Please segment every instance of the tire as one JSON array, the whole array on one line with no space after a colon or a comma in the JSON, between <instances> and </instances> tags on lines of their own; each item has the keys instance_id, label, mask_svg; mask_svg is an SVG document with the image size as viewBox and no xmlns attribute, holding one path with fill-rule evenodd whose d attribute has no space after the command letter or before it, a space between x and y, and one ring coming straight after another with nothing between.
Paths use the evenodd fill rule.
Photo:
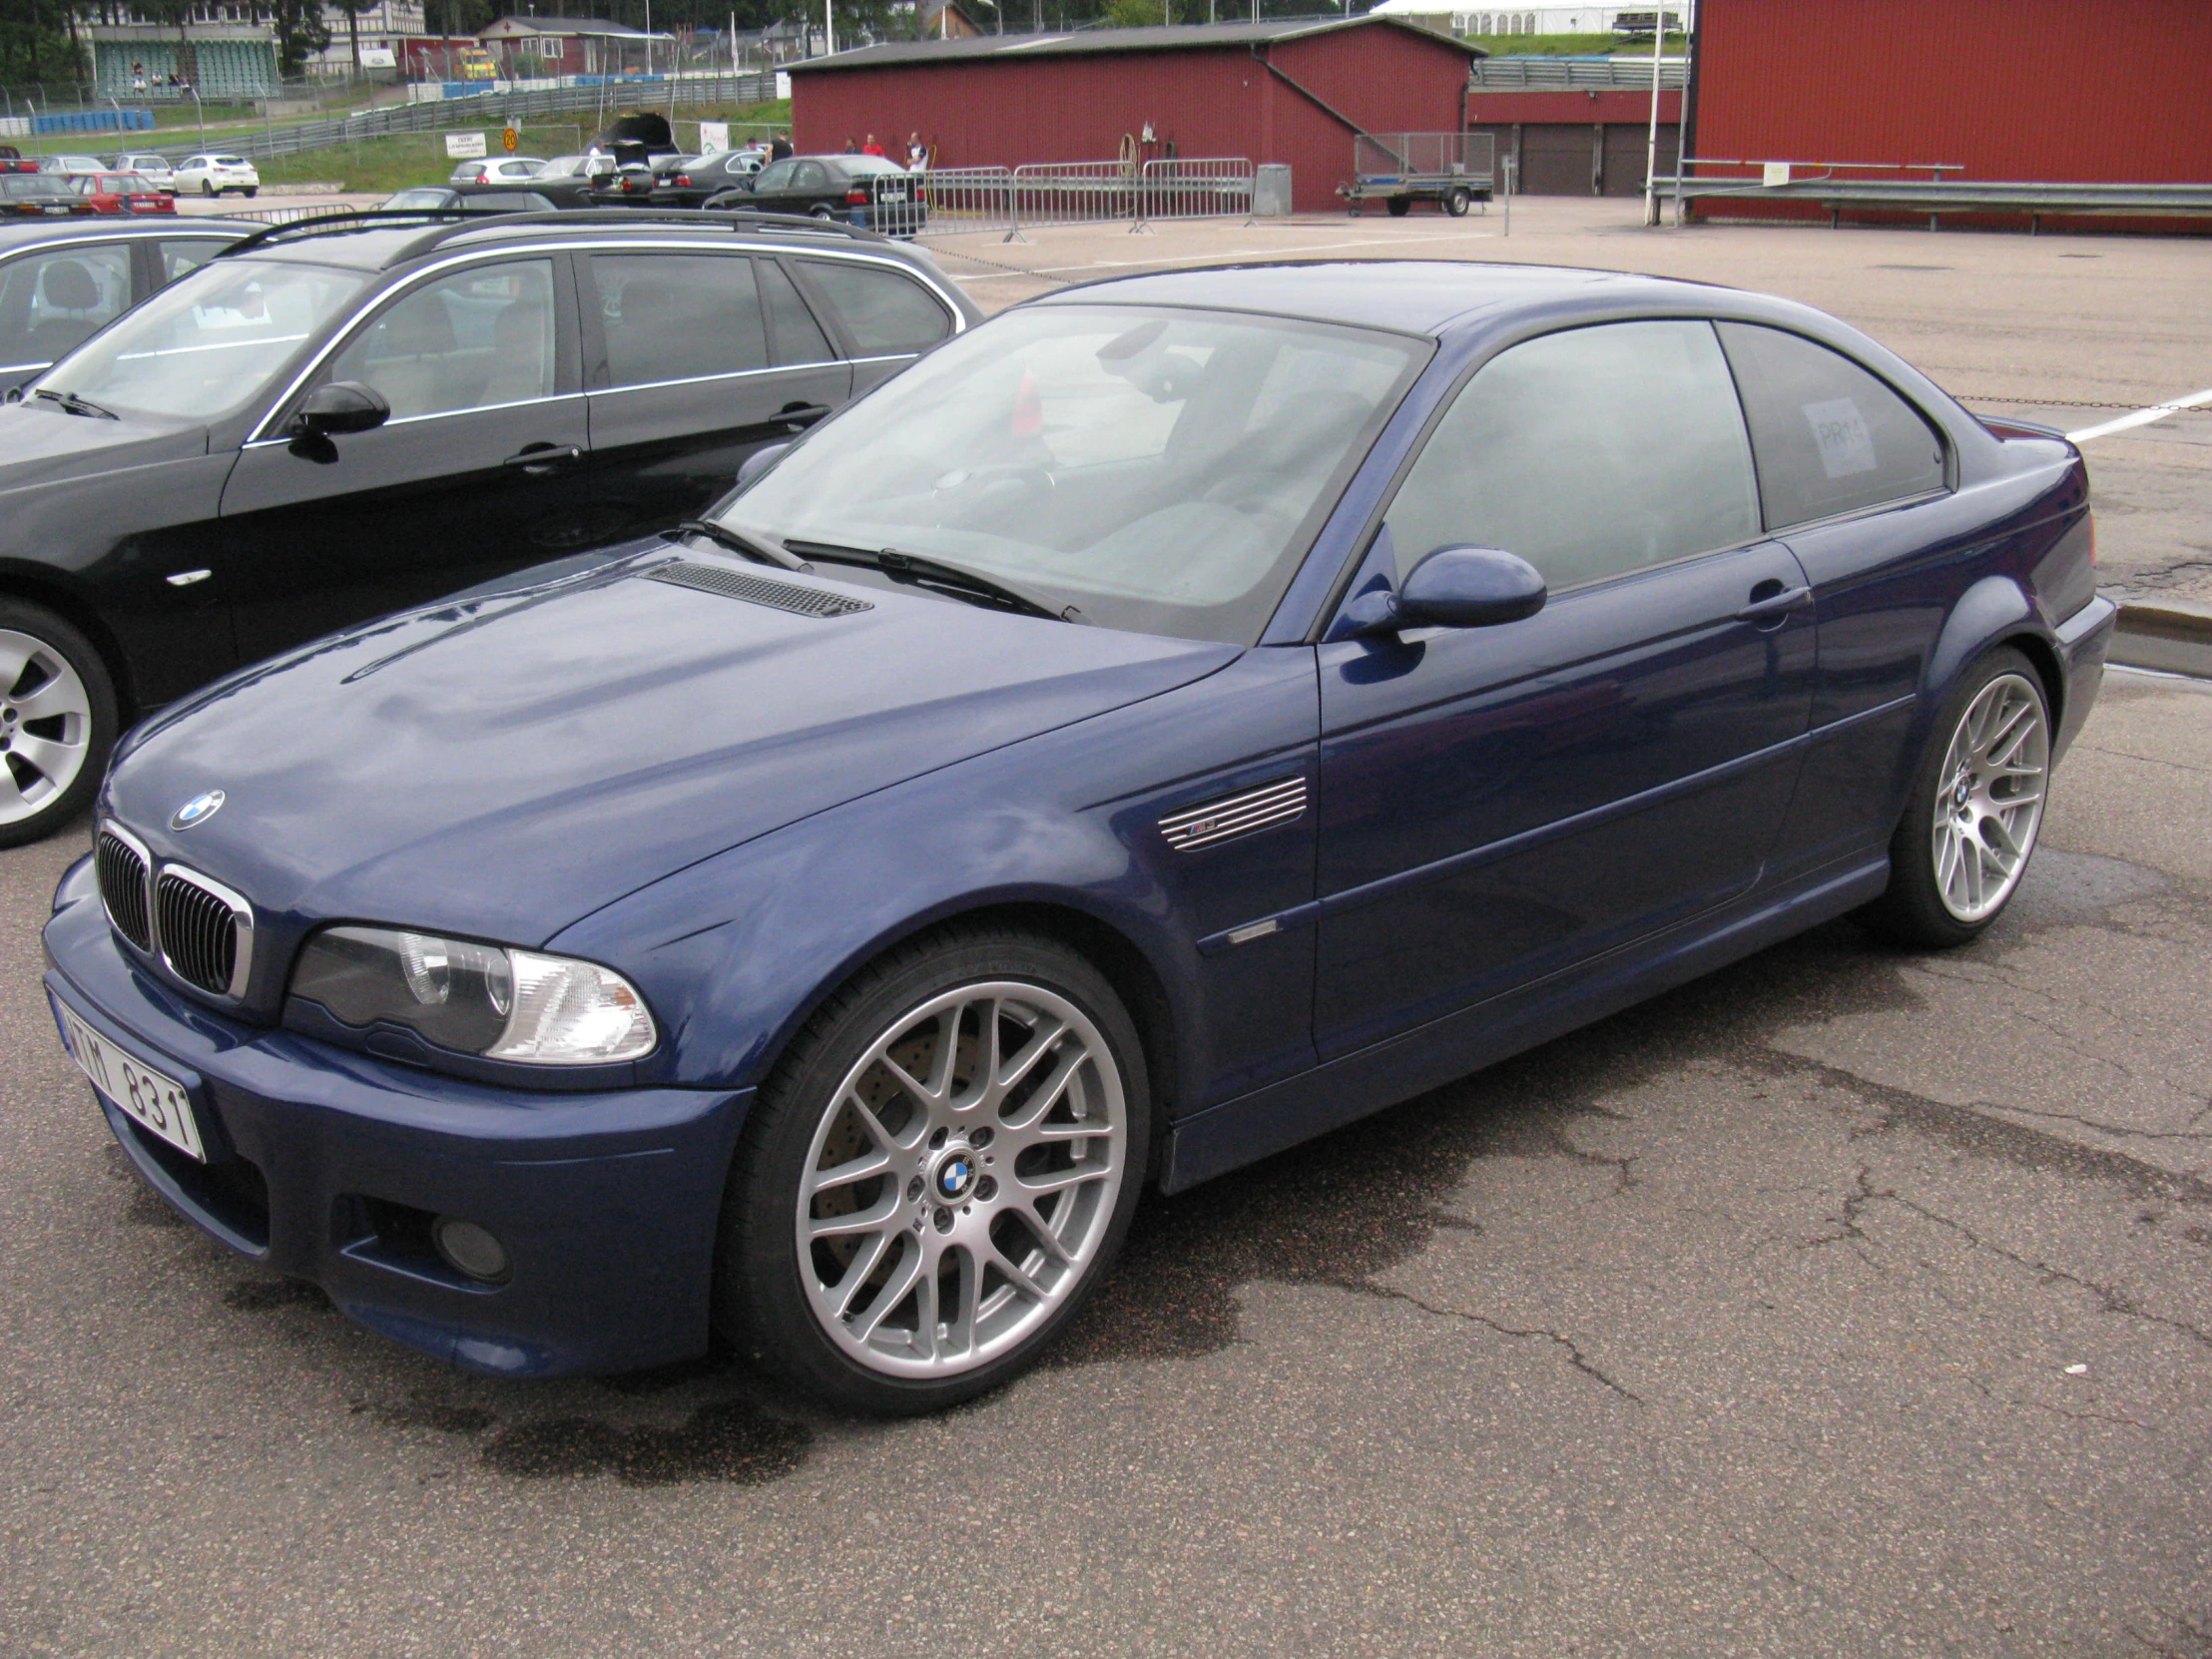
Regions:
<instances>
[{"instance_id":1,"label":"tire","mask_svg":"<svg viewBox=\"0 0 2212 1659\"><path fill-rule=\"evenodd\" d=\"M218 198L220 193L213 183L212 179L204 178L202 182L202 192L205 198L212 200Z\"/></svg>"},{"instance_id":2,"label":"tire","mask_svg":"<svg viewBox=\"0 0 2212 1659\"><path fill-rule=\"evenodd\" d=\"M1081 956L1050 938L996 927L927 934L869 966L825 1002L760 1093L745 1125L724 1200L715 1299L717 1338L812 1395L847 1409L890 1416L932 1411L978 1395L1024 1372L1093 1292L1122 1244L1147 1166L1151 1108L1144 1054L1131 1019L1109 983ZM987 1028L995 1038L999 1083L977 1087L966 1071ZM887 1173L812 1181L880 1155Z\"/></svg>"},{"instance_id":3,"label":"tire","mask_svg":"<svg viewBox=\"0 0 2212 1659\"><path fill-rule=\"evenodd\" d=\"M1919 948L1949 948L1968 942L1986 929L2009 903L2033 853L2050 773L2051 725L2047 695L2036 669L2016 649L2000 648L1977 660L1946 699L1918 768L1909 805L1892 838L1890 888L1859 914L1876 931L1897 943Z\"/></svg>"},{"instance_id":4,"label":"tire","mask_svg":"<svg viewBox=\"0 0 2212 1659\"><path fill-rule=\"evenodd\" d=\"M1387 213L1392 217L1404 218L1409 212L1411 205L1410 199L1402 197L1393 197L1386 200Z\"/></svg>"},{"instance_id":5,"label":"tire","mask_svg":"<svg viewBox=\"0 0 2212 1659\"><path fill-rule=\"evenodd\" d=\"M837 217L834 211L827 205L818 204L809 209L809 217L817 220L831 221Z\"/></svg>"},{"instance_id":6,"label":"tire","mask_svg":"<svg viewBox=\"0 0 2212 1659\"><path fill-rule=\"evenodd\" d=\"M1470 199L1468 192L1462 188L1455 188L1449 191L1444 200L1445 212L1452 217L1464 217L1468 211Z\"/></svg>"},{"instance_id":7,"label":"tire","mask_svg":"<svg viewBox=\"0 0 2212 1659\"><path fill-rule=\"evenodd\" d=\"M0 846L19 845L42 838L72 822L87 806L98 786L120 725L113 680L100 654L74 626L43 607L0 597Z\"/></svg>"},{"instance_id":8,"label":"tire","mask_svg":"<svg viewBox=\"0 0 2212 1659\"><path fill-rule=\"evenodd\" d=\"M242 194L249 199L255 198L258 194L258 187L247 187L242 190Z\"/></svg>"}]
</instances>

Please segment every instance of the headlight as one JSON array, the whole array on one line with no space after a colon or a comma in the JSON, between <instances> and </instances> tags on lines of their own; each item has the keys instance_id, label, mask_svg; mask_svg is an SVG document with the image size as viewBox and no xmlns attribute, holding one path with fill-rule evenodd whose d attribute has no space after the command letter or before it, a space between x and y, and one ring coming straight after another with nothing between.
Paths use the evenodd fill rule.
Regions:
<instances>
[{"instance_id":1,"label":"headlight","mask_svg":"<svg viewBox=\"0 0 2212 1659\"><path fill-rule=\"evenodd\" d=\"M399 930L349 925L326 928L308 940L293 971L289 994L317 1003L342 1024L364 1028L380 1022L405 1026L439 1047L494 1059L553 1066L628 1061L649 1053L658 1041L654 1023L640 995L622 976L593 963L505 947Z\"/></svg>"}]
</instances>

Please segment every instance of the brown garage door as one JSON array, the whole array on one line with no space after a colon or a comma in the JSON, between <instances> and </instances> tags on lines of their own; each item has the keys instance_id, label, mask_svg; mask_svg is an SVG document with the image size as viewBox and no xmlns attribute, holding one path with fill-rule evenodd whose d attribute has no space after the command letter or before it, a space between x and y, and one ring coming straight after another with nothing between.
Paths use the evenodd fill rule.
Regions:
<instances>
[{"instance_id":1,"label":"brown garage door","mask_svg":"<svg viewBox=\"0 0 2212 1659\"><path fill-rule=\"evenodd\" d=\"M1647 129L1642 124L1605 124L1494 123L1469 126L1469 132L1493 135L1499 159L1517 154L1518 191L1529 195L1634 196L1642 193ZM1678 129L1669 123L1659 128L1658 170L1663 176L1673 171Z\"/></svg>"}]
</instances>

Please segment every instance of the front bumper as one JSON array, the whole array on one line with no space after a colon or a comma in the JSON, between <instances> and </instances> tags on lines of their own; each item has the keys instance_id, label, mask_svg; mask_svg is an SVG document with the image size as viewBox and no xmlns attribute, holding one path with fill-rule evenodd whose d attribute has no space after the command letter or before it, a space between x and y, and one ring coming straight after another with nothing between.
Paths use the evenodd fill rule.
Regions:
<instances>
[{"instance_id":1,"label":"front bumper","mask_svg":"<svg viewBox=\"0 0 2212 1659\"><path fill-rule=\"evenodd\" d=\"M694 1357L707 1349L715 1235L731 1151L752 1092L648 1088L589 1094L527 1094L440 1076L293 1035L230 1021L152 980L114 942L86 858L65 877L45 932L48 991L111 1042L187 1085L209 1156L205 1165L166 1145L105 1100L99 1106L138 1173L179 1212L235 1252L321 1287L342 1312L371 1328L466 1369L514 1378L620 1371ZM442 1214L473 1221L501 1238L513 1261L512 1278L496 1287L475 1283L445 1264L428 1245L427 1219Z\"/></svg>"}]
</instances>

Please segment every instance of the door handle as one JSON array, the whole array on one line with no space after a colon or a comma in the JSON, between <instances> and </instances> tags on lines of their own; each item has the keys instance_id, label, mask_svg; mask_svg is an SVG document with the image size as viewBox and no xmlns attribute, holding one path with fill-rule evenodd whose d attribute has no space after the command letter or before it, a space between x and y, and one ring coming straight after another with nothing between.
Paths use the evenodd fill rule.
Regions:
<instances>
[{"instance_id":1,"label":"door handle","mask_svg":"<svg viewBox=\"0 0 2212 1659\"><path fill-rule=\"evenodd\" d=\"M576 446L556 446L549 444L530 445L501 463L504 467L517 468L532 476L549 476L581 460L584 452Z\"/></svg>"},{"instance_id":2,"label":"door handle","mask_svg":"<svg viewBox=\"0 0 2212 1659\"><path fill-rule=\"evenodd\" d=\"M786 423L796 432L830 413L830 405L793 402L782 409L777 418Z\"/></svg>"},{"instance_id":3,"label":"door handle","mask_svg":"<svg viewBox=\"0 0 2212 1659\"><path fill-rule=\"evenodd\" d=\"M1759 623L1777 621L1813 602L1813 590L1808 586L1784 588L1771 579L1754 587L1752 599L1736 613L1736 620Z\"/></svg>"}]
</instances>

